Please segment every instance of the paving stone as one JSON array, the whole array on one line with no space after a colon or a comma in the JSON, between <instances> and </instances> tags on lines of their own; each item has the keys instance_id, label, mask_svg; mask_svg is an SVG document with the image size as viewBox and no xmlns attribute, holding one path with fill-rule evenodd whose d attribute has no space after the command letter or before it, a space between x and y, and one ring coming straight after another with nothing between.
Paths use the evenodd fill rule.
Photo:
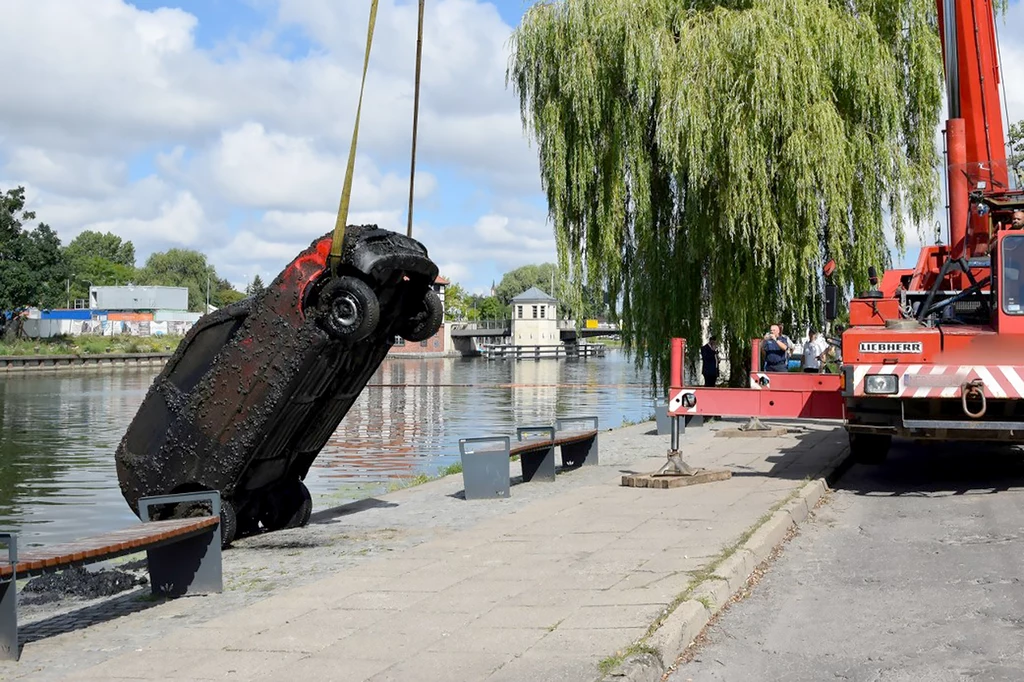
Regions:
<instances>
[{"instance_id":1,"label":"paving stone","mask_svg":"<svg viewBox=\"0 0 1024 682\"><path fill-rule=\"evenodd\" d=\"M546 653L562 656L571 655L583 661L592 661L596 662L627 648L645 634L648 626L636 627L590 628L585 629L566 627L565 622L530 648L528 653L535 655Z\"/></svg>"},{"instance_id":2,"label":"paving stone","mask_svg":"<svg viewBox=\"0 0 1024 682\"><path fill-rule=\"evenodd\" d=\"M310 656L291 663L285 671L277 670L253 677L254 682L299 682L303 681L364 682L380 672L393 665L393 661L352 658L345 659L316 657Z\"/></svg>"},{"instance_id":3,"label":"paving stone","mask_svg":"<svg viewBox=\"0 0 1024 682\"><path fill-rule=\"evenodd\" d=\"M535 606L500 606L491 610L476 622L482 627L511 628L551 628L572 614L579 607L574 604L565 604L561 605Z\"/></svg>"},{"instance_id":4,"label":"paving stone","mask_svg":"<svg viewBox=\"0 0 1024 682\"><path fill-rule=\"evenodd\" d=\"M469 653L458 653L420 652L370 678L370 682L408 682L412 680L419 682L450 682L454 680L482 680L513 658L512 654L478 652Z\"/></svg>"},{"instance_id":5,"label":"paving stone","mask_svg":"<svg viewBox=\"0 0 1024 682\"><path fill-rule=\"evenodd\" d=\"M481 626L474 623L453 633L426 650L434 653L459 652L478 652L517 655L525 651L549 634L549 628L500 628Z\"/></svg>"},{"instance_id":6,"label":"paving stone","mask_svg":"<svg viewBox=\"0 0 1024 682\"><path fill-rule=\"evenodd\" d=\"M275 652L244 651L222 651L218 652L206 652L187 661L187 665L175 672L179 676L195 679L213 679L250 680L259 675L272 675L280 679L291 679L290 666L303 658L302 654ZM160 679L158 675L150 679Z\"/></svg>"}]
</instances>

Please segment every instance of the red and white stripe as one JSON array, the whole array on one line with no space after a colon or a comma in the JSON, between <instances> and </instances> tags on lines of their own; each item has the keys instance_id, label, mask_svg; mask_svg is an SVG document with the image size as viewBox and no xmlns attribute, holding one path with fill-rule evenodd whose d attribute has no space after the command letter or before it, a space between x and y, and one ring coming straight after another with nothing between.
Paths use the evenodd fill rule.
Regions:
<instances>
[{"instance_id":1,"label":"red and white stripe","mask_svg":"<svg viewBox=\"0 0 1024 682\"><path fill-rule=\"evenodd\" d=\"M937 398L959 398L962 385L977 380L982 382L986 396L993 399L1014 398L1024 398L1024 366L934 365L858 365L853 370L853 396L864 396L865 376L879 374L895 374L900 377L898 394L872 396L874 397ZM907 375L927 381L931 379L937 385L912 385L907 385Z\"/></svg>"}]
</instances>

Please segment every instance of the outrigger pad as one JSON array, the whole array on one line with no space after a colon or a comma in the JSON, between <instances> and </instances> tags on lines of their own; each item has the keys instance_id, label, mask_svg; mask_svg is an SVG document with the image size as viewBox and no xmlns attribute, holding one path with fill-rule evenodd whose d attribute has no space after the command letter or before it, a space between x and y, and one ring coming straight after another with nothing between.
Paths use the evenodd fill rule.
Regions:
<instances>
[{"instance_id":1,"label":"outrigger pad","mask_svg":"<svg viewBox=\"0 0 1024 682\"><path fill-rule=\"evenodd\" d=\"M349 226L346 230L342 260L335 271L327 267L332 235L324 235L294 259L263 292L203 316L192 328L154 382L116 451L116 465L122 494L137 515L139 497L217 489L222 497L221 524L225 545L238 533L299 525L308 522L309 493L300 481L393 345L396 336L419 339L431 337L441 327L443 310L433 286L439 270L419 241L373 226ZM169 514L188 515L185 506Z\"/></svg>"}]
</instances>

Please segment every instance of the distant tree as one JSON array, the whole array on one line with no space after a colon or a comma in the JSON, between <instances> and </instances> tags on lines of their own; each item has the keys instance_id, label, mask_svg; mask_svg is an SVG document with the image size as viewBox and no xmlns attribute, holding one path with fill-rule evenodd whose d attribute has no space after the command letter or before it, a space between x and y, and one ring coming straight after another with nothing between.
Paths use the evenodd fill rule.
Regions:
<instances>
[{"instance_id":1,"label":"distant tree","mask_svg":"<svg viewBox=\"0 0 1024 682\"><path fill-rule=\"evenodd\" d=\"M143 284L165 286L183 286L189 288L189 310L205 312L208 285L212 296L218 280L214 268L208 264L205 255L197 251L185 249L172 249L165 252L154 253L147 259L146 264L139 272L139 281Z\"/></svg>"},{"instance_id":2,"label":"distant tree","mask_svg":"<svg viewBox=\"0 0 1024 682\"><path fill-rule=\"evenodd\" d=\"M265 285L259 274L256 274L253 279L246 288L245 294L250 296L259 294L265 289Z\"/></svg>"},{"instance_id":3,"label":"distant tree","mask_svg":"<svg viewBox=\"0 0 1024 682\"><path fill-rule=\"evenodd\" d=\"M67 294L72 300L88 298L88 286L101 286L122 285L134 281L136 277L134 245L129 241L123 241L117 235L86 230L81 233L63 249L70 271L70 289Z\"/></svg>"},{"instance_id":4,"label":"distant tree","mask_svg":"<svg viewBox=\"0 0 1024 682\"><path fill-rule=\"evenodd\" d=\"M509 317L509 306L504 304L495 296L483 297L478 306L479 314L479 319L501 319Z\"/></svg>"},{"instance_id":5,"label":"distant tree","mask_svg":"<svg viewBox=\"0 0 1024 682\"><path fill-rule=\"evenodd\" d=\"M67 263L61 250L60 239L48 225L41 223L31 231L25 229L24 224L36 219L35 213L25 210L24 187L0 193L0 310L14 310L28 306L59 307L65 299L65 287L68 274Z\"/></svg>"},{"instance_id":6,"label":"distant tree","mask_svg":"<svg viewBox=\"0 0 1024 682\"><path fill-rule=\"evenodd\" d=\"M462 286L452 281L445 289L444 307L446 320L462 320L467 318L470 301L468 294Z\"/></svg>"},{"instance_id":7,"label":"distant tree","mask_svg":"<svg viewBox=\"0 0 1024 682\"><path fill-rule=\"evenodd\" d=\"M1018 121L1010 126L1007 137L1008 138L1009 150L1008 164L1010 171L1016 175L1018 187L1024 185L1024 121Z\"/></svg>"},{"instance_id":8,"label":"distant tree","mask_svg":"<svg viewBox=\"0 0 1024 682\"><path fill-rule=\"evenodd\" d=\"M534 264L523 266L506 273L495 288L495 294L502 305L510 305L511 299L534 286L552 296L557 289L557 280L558 274L556 266L550 262L538 265Z\"/></svg>"},{"instance_id":9,"label":"distant tree","mask_svg":"<svg viewBox=\"0 0 1024 682\"><path fill-rule=\"evenodd\" d=\"M65 253L72 265L81 258L102 258L112 263L135 269L135 250L132 241L123 241L120 237L110 233L103 233L87 230L81 233L65 247Z\"/></svg>"},{"instance_id":10,"label":"distant tree","mask_svg":"<svg viewBox=\"0 0 1024 682\"><path fill-rule=\"evenodd\" d=\"M572 314L569 302L563 299L559 294L570 289L565 284L557 267L552 262L538 265L529 265L520 267L505 274L495 289L496 296L503 305L509 305L512 299L530 288L535 287L557 299L559 303L559 317L568 317ZM606 291L584 285L581 289L583 316L588 317L600 317L607 314Z\"/></svg>"},{"instance_id":11,"label":"distant tree","mask_svg":"<svg viewBox=\"0 0 1024 682\"><path fill-rule=\"evenodd\" d=\"M239 301L245 298L247 294L237 291L227 280L221 279L216 282L216 290L211 292L211 305L219 308Z\"/></svg>"}]
</instances>

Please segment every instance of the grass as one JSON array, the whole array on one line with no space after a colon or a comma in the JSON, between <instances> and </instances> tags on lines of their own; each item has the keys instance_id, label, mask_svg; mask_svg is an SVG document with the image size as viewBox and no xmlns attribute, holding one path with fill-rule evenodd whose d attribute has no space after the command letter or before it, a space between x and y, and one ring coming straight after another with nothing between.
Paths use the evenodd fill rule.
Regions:
<instances>
[{"instance_id":1,"label":"grass","mask_svg":"<svg viewBox=\"0 0 1024 682\"><path fill-rule=\"evenodd\" d=\"M163 353L173 352L184 337L178 336L138 337L125 335L113 336L89 336L62 336L45 339L22 339L10 341L0 341L0 356L55 355L71 355L78 356L112 354Z\"/></svg>"}]
</instances>

